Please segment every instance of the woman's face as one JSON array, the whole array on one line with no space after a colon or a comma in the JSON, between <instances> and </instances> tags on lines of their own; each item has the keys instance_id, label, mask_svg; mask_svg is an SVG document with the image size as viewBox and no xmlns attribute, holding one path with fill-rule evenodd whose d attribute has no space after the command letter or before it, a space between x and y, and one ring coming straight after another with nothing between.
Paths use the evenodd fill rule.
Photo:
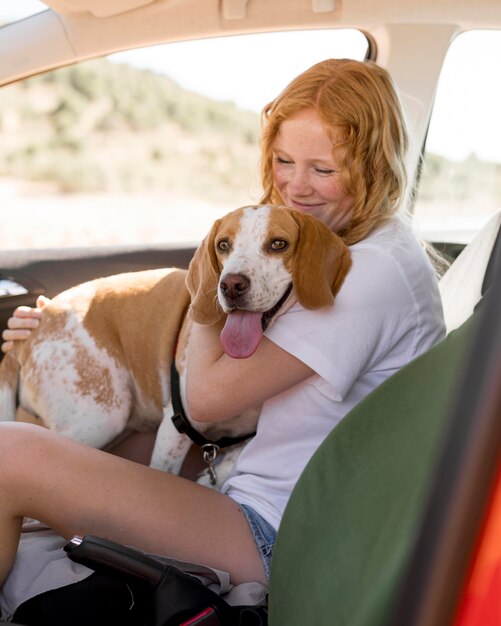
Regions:
<instances>
[{"instance_id":1,"label":"woman's face","mask_svg":"<svg viewBox=\"0 0 501 626\"><path fill-rule=\"evenodd\" d=\"M312 214L322 221L334 231L339 231L349 225L352 213L353 199L345 194L342 188L339 168L333 156L333 144L325 127L314 109L306 109L295 114L282 123L273 145L273 174L274 184L284 203L303 212Z\"/></svg>"}]
</instances>

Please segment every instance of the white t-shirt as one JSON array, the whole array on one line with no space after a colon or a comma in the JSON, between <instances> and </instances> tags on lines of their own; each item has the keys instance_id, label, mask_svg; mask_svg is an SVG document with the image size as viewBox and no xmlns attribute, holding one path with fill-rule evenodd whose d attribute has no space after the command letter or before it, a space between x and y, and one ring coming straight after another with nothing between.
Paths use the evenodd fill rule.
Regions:
<instances>
[{"instance_id":1,"label":"white t-shirt","mask_svg":"<svg viewBox=\"0 0 501 626\"><path fill-rule=\"evenodd\" d=\"M425 254L410 228L397 218L392 218L379 227L363 241L351 246L352 266L333 305L316 311L307 311L298 303L277 319L266 334L269 339L311 367L317 373L305 381L265 402L262 408L256 435L247 445L238 459L234 473L223 487L223 491L240 503L249 505L277 529L293 487L306 464L323 440L348 412L372 390L403 366L441 339L445 333L441 303L435 274Z\"/></svg>"}]
</instances>

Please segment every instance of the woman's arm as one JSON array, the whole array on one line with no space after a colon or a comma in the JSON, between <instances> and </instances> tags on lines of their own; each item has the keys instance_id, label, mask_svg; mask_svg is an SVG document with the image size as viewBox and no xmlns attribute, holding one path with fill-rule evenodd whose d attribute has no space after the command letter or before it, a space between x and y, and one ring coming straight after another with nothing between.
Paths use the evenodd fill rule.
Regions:
<instances>
[{"instance_id":1,"label":"woman's arm","mask_svg":"<svg viewBox=\"0 0 501 626\"><path fill-rule=\"evenodd\" d=\"M239 415L245 410L260 406L263 401L290 388L314 374L313 370L301 361L264 337L255 353L247 359L233 359L224 354L219 339L221 326L205 326L194 323L189 343L187 358L187 400L190 414L194 420L200 421L217 422Z\"/></svg>"}]
</instances>

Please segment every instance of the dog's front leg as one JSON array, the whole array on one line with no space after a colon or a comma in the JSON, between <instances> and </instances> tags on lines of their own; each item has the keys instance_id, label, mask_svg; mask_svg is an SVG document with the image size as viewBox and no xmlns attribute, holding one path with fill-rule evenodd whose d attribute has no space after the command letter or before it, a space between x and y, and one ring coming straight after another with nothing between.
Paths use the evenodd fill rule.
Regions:
<instances>
[{"instance_id":1,"label":"dog's front leg","mask_svg":"<svg viewBox=\"0 0 501 626\"><path fill-rule=\"evenodd\" d=\"M150 466L168 472L179 475L184 460L191 446L191 440L185 435L179 433L176 429L171 419L174 414L170 401L163 411L163 417L157 432L155 443L151 459Z\"/></svg>"}]
</instances>

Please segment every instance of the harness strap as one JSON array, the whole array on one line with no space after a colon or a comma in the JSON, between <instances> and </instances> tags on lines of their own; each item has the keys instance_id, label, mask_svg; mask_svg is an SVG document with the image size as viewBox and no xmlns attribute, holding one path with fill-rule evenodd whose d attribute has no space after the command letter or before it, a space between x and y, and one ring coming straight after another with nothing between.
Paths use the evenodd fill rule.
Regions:
<instances>
[{"instance_id":1,"label":"harness strap","mask_svg":"<svg viewBox=\"0 0 501 626\"><path fill-rule=\"evenodd\" d=\"M173 406L174 414L171 419L175 427L179 433L187 435L194 443L200 447L209 446L215 446L221 449L240 443L254 436L255 432L236 437L223 437L215 442L208 439L194 428L189 421L184 410L181 399L179 374L175 364L175 358L173 358L171 369L171 401Z\"/></svg>"},{"instance_id":2,"label":"harness strap","mask_svg":"<svg viewBox=\"0 0 501 626\"><path fill-rule=\"evenodd\" d=\"M270 322L273 317L283 305L291 293L292 291L292 283L290 283L282 296L273 307L262 315L261 324L263 333L265 332Z\"/></svg>"}]
</instances>

